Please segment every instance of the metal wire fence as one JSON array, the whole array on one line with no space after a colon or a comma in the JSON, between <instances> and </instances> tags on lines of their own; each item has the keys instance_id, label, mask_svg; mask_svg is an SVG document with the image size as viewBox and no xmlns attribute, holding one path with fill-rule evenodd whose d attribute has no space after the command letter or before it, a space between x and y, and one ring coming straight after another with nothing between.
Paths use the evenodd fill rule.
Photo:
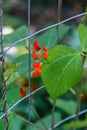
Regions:
<instances>
[{"instance_id":1,"label":"metal wire fence","mask_svg":"<svg viewBox=\"0 0 87 130\"><path fill-rule=\"evenodd\" d=\"M1 75L2 79L2 84L3 88L2 86L3 92L3 103L4 103L3 107L3 111L4 113L0 116L0 120L3 119L4 119L5 130L6 128L6 130L10 129L8 127L8 116L11 111L20 103L24 100L28 98L29 100L28 99L29 109L29 116L30 114L30 97L35 94L42 90L42 88L43 90L45 86L42 86L37 89L34 91L30 93L30 85L31 81L30 80L31 76L30 72L31 74L31 63L30 50L31 52L30 48L31 48L30 42L30 38L33 38L31 37L38 35L36 34L40 34L40 33L52 28L60 25L67 22L79 17L83 16L87 14L87 12L82 13L69 18L62 21L60 21L60 17L58 23L52 25L42 29L31 34L30 33L30 0L28 0L28 35L25 37L18 40L13 43L12 42L8 49L4 51L3 48L4 50L3 43L3 32L2 34L3 26L3 22L2 18L4 14L3 13L3 5L2 7L3 2L4 1L0 0L0 55L1 65L2 71ZM22 98L19 100L8 109L7 110L6 95L6 83L4 77L4 58L7 53L10 49L16 45L17 45L21 42L27 40L28 38L28 55L29 53L28 62L28 67L29 67L28 69L29 73L28 71L29 76L28 74L29 86L28 95L23 98ZM54 124L53 128L57 128L61 125L67 121L72 119L76 117L76 114L72 115L59 122L56 124ZM81 115L85 113L87 113L87 109L84 110L80 112L79 111L79 115ZM58 13L60 10L60 0L58 0ZM30 123L30 115L28 119L29 121ZM47 129L50 130L52 130L52 128ZM30 130L30 124L29 126L29 130ZM59 35L59 32L58 33Z\"/></svg>"}]
</instances>

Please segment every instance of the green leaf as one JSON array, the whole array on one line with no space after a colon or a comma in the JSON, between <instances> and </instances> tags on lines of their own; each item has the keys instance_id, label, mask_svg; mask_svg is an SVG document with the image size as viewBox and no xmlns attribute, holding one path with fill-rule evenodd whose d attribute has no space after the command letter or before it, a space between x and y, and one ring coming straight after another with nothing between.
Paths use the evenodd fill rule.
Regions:
<instances>
[{"instance_id":1,"label":"green leaf","mask_svg":"<svg viewBox=\"0 0 87 130\"><path fill-rule=\"evenodd\" d=\"M12 64L20 64L20 65L16 70L16 72L18 72L20 76L25 74L28 73L28 54L24 54L20 56L19 56L16 58L15 59Z\"/></svg>"},{"instance_id":2,"label":"green leaf","mask_svg":"<svg viewBox=\"0 0 87 130\"><path fill-rule=\"evenodd\" d=\"M0 129L3 130L5 129L4 122L3 120L0 120Z\"/></svg>"},{"instance_id":3,"label":"green leaf","mask_svg":"<svg viewBox=\"0 0 87 130\"><path fill-rule=\"evenodd\" d=\"M42 72L41 76L44 84L48 92L52 98L56 98L56 97L61 95L68 91L69 88L75 85L81 80L83 67L82 60L82 56L81 58L80 53L73 49L67 46L59 45L60 46L56 46L49 52L49 56L48 58L43 64L42 68Z\"/></svg>"},{"instance_id":4,"label":"green leaf","mask_svg":"<svg viewBox=\"0 0 87 130\"><path fill-rule=\"evenodd\" d=\"M13 87L13 85L11 89L7 91L7 101L9 106L11 106L15 103L21 98L19 90L21 88L19 86Z\"/></svg>"},{"instance_id":5,"label":"green leaf","mask_svg":"<svg viewBox=\"0 0 87 130\"><path fill-rule=\"evenodd\" d=\"M83 52L87 51L87 28L84 24L80 24L78 28L78 32L81 44L82 51L85 51Z\"/></svg>"},{"instance_id":6,"label":"green leaf","mask_svg":"<svg viewBox=\"0 0 87 130\"><path fill-rule=\"evenodd\" d=\"M60 108L61 109L67 113L71 115L74 114L75 114L76 110L76 106L77 106L75 101L73 100L69 100L67 101L63 99L58 98L56 101L56 107ZM53 106L53 101L50 97L49 100Z\"/></svg>"},{"instance_id":7,"label":"green leaf","mask_svg":"<svg viewBox=\"0 0 87 130\"><path fill-rule=\"evenodd\" d=\"M4 46L7 47L9 46L14 42L18 40L27 36L27 27L25 26L23 26L19 28L12 33L4 36ZM26 41L22 41L22 42L17 44L17 45L22 46L26 45Z\"/></svg>"},{"instance_id":8,"label":"green leaf","mask_svg":"<svg viewBox=\"0 0 87 130\"><path fill-rule=\"evenodd\" d=\"M60 33L59 38L60 40L64 39L64 38L69 32L72 28L70 26L63 24L61 24L60 27Z\"/></svg>"},{"instance_id":9,"label":"green leaf","mask_svg":"<svg viewBox=\"0 0 87 130\"><path fill-rule=\"evenodd\" d=\"M63 126L65 128L75 128L73 127L78 128L86 127L87 125L87 119L82 121L80 119L80 121L68 123Z\"/></svg>"},{"instance_id":10,"label":"green leaf","mask_svg":"<svg viewBox=\"0 0 87 130\"><path fill-rule=\"evenodd\" d=\"M15 64L14 64L7 69L4 73L5 77L5 81L6 80L12 75L12 73L21 65L17 63Z\"/></svg>"},{"instance_id":11,"label":"green leaf","mask_svg":"<svg viewBox=\"0 0 87 130\"><path fill-rule=\"evenodd\" d=\"M13 67L15 64L19 64L19 66L15 69L14 74L13 72L7 81L7 84L9 84L18 78L22 76L27 74L28 72L28 54L24 54L16 58L15 59L12 64Z\"/></svg>"},{"instance_id":12,"label":"green leaf","mask_svg":"<svg viewBox=\"0 0 87 130\"><path fill-rule=\"evenodd\" d=\"M42 118L42 120L47 127L48 128L50 128L52 123L52 113L46 116L47 117ZM54 118L55 124L59 122L61 120L61 116L60 113L56 112L54 114ZM44 127L40 120L35 123L35 124L39 126L40 128L44 129ZM31 129L34 130L38 130L38 128L36 128L32 126L31 125Z\"/></svg>"},{"instance_id":13,"label":"green leaf","mask_svg":"<svg viewBox=\"0 0 87 130\"><path fill-rule=\"evenodd\" d=\"M11 112L9 115L9 123L10 121L9 126L9 130L21 130L21 128L24 122L21 118L19 118L15 112Z\"/></svg>"},{"instance_id":14,"label":"green leaf","mask_svg":"<svg viewBox=\"0 0 87 130\"><path fill-rule=\"evenodd\" d=\"M12 63L11 67L10 68L6 70L5 75L5 77L8 77L5 79L8 79L6 83L8 84L6 85L8 85L14 81L22 76L27 75L29 70L28 69L28 54L23 54L23 55L16 57ZM42 85L42 82L40 77L35 77L37 78L31 78L31 84L34 85L38 86ZM31 65L32 65L33 60L31 60ZM31 68L31 73L33 69L31 66Z\"/></svg>"},{"instance_id":15,"label":"green leaf","mask_svg":"<svg viewBox=\"0 0 87 130\"><path fill-rule=\"evenodd\" d=\"M47 31L43 33L39 36L35 38L31 39L31 43L33 46L33 43L36 39L38 41L41 46L42 46L46 45L48 49L52 48L53 46L57 44L57 37L58 33L56 27L55 27L51 29L50 29ZM60 33L59 37L61 41L65 36L66 36L69 31L70 31L71 27L67 26L68 25L61 24L60 27Z\"/></svg>"},{"instance_id":16,"label":"green leaf","mask_svg":"<svg viewBox=\"0 0 87 130\"><path fill-rule=\"evenodd\" d=\"M10 77L8 78L7 83L6 81L7 86L20 77L19 73L15 71L14 71Z\"/></svg>"},{"instance_id":17,"label":"green leaf","mask_svg":"<svg viewBox=\"0 0 87 130\"><path fill-rule=\"evenodd\" d=\"M4 104L1 96L0 99L0 117L3 113L3 108Z\"/></svg>"},{"instance_id":18,"label":"green leaf","mask_svg":"<svg viewBox=\"0 0 87 130\"><path fill-rule=\"evenodd\" d=\"M16 118L16 114L15 113L11 111L8 117L8 121L10 122L9 125L9 130L13 130L14 122Z\"/></svg>"},{"instance_id":19,"label":"green leaf","mask_svg":"<svg viewBox=\"0 0 87 130\"><path fill-rule=\"evenodd\" d=\"M42 46L46 45L48 49L52 48L55 44L56 46L57 38L57 33L56 28L53 28L43 33L39 36L32 39L31 40L31 44L33 47L33 43L36 39L38 41L41 46ZM53 41L54 41L54 42L53 43Z\"/></svg>"},{"instance_id":20,"label":"green leaf","mask_svg":"<svg viewBox=\"0 0 87 130\"><path fill-rule=\"evenodd\" d=\"M76 49L77 47L77 49L80 48L80 40L78 34L77 28L75 26L71 32L70 37L69 35L69 40L66 39L67 46L68 45L72 46L71 47Z\"/></svg>"}]
</instances>

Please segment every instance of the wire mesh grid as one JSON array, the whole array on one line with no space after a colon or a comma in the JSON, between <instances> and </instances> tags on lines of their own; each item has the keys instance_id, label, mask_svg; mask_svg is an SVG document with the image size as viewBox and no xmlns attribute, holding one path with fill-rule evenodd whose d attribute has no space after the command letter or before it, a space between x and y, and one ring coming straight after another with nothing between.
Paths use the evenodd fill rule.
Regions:
<instances>
[{"instance_id":1,"label":"wire mesh grid","mask_svg":"<svg viewBox=\"0 0 87 130\"><path fill-rule=\"evenodd\" d=\"M3 104L4 102L3 110L4 114L3 112L1 116L0 115L0 120L3 119L4 119L5 130L6 128L6 130L10 129L7 127L9 126L8 123L8 116L11 111L20 103L24 100L28 98L29 110L28 109L29 113L29 115L28 119L30 123L30 97L40 91L46 87L44 86L42 86L35 90L36 91L30 92L31 74L31 61L30 50L31 52L30 47L31 49L30 42L30 38L31 38L37 35L37 34L41 34L40 33L52 28L60 25L76 18L83 16L87 14L87 12L81 13L72 17L69 18L62 21L60 21L60 15L61 13L58 14L58 19L59 17L58 23L52 25L44 28L31 34L30 33L30 0L28 0L28 34L27 36L16 41L9 46L9 48L4 51L3 48L4 50L3 43L3 35L2 31L3 27L2 16L3 18L3 12L2 14L3 7L2 5L3 1L1 0L0 3L0 35L1 33L0 38L0 47L1 45L0 52L0 59L2 63L2 72L1 76L2 78L3 94ZM29 70L28 74L29 86L28 90L28 94L24 97L19 100L15 103L8 109L7 110L6 95L6 83L4 77L4 67L3 69L4 63L4 58L8 51L16 45L17 45L23 41L26 41L24 40L28 40L28 72ZM73 115L72 115L59 122L58 123L53 125L53 128L56 128L61 125L67 121L76 117L76 114L75 114ZM62 12L60 10L61 3L61 0L58 0L58 12ZM87 109L82 110L84 111L79 112L79 115L81 115L85 113L87 113ZM48 128L48 130L52 130L52 128ZM30 124L28 128L30 130ZM59 33L59 28L58 30L58 35Z\"/></svg>"}]
</instances>

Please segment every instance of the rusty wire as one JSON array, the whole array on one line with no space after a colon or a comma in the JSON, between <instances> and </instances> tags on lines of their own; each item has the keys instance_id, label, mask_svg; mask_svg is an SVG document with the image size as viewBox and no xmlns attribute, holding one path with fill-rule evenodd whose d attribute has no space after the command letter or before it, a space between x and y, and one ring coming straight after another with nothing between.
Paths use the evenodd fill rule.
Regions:
<instances>
[{"instance_id":1,"label":"rusty wire","mask_svg":"<svg viewBox=\"0 0 87 130\"><path fill-rule=\"evenodd\" d=\"M6 84L4 74L4 57L1 57L0 62L1 60L1 75L2 81L1 82L2 88L2 92L3 106L3 112L6 113L5 117L4 118L4 122L5 130L8 130L8 121L7 112L7 108L6 95ZM0 3L0 54L3 54L3 20L2 19L3 15L2 2L4 1L1 0Z\"/></svg>"},{"instance_id":2,"label":"rusty wire","mask_svg":"<svg viewBox=\"0 0 87 130\"><path fill-rule=\"evenodd\" d=\"M28 95L30 93L30 89L31 79L31 61L30 50L31 52L30 47L31 49L30 43L30 39L28 39L28 73L29 71L28 76L28 83L29 81L28 90ZM28 0L28 35L30 35L30 0ZM30 105L31 105L30 101L30 97L28 97L28 119L30 123L30 115L31 109L30 111L31 107ZM29 130L30 130L30 125L28 125Z\"/></svg>"}]
</instances>

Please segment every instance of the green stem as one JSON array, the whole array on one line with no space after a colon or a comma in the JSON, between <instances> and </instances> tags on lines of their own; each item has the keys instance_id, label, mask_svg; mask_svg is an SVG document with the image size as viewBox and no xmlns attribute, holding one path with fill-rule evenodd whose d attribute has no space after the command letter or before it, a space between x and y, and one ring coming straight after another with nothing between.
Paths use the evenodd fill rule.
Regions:
<instances>
[{"instance_id":1,"label":"green stem","mask_svg":"<svg viewBox=\"0 0 87 130\"><path fill-rule=\"evenodd\" d=\"M54 116L56 104L56 99L55 99L53 104L52 113L52 130L54 130L55 118ZM59 0L58 5L58 22L60 22L61 15L62 9L62 0ZM58 36L57 42L59 45L59 34L60 30L59 26L57 26Z\"/></svg>"},{"instance_id":2,"label":"green stem","mask_svg":"<svg viewBox=\"0 0 87 130\"><path fill-rule=\"evenodd\" d=\"M32 104L32 108L35 113L37 117L41 122L43 126L44 126L46 130L48 129L46 125L42 120L38 113L33 105Z\"/></svg>"},{"instance_id":3,"label":"green stem","mask_svg":"<svg viewBox=\"0 0 87 130\"><path fill-rule=\"evenodd\" d=\"M21 115L17 114L18 117L25 122L39 129L40 130L46 130L44 129L32 122L31 122L23 117Z\"/></svg>"},{"instance_id":4,"label":"green stem","mask_svg":"<svg viewBox=\"0 0 87 130\"><path fill-rule=\"evenodd\" d=\"M56 104L56 98L53 103L52 114L52 130L54 130L55 118L54 116Z\"/></svg>"},{"instance_id":5,"label":"green stem","mask_svg":"<svg viewBox=\"0 0 87 130\"><path fill-rule=\"evenodd\" d=\"M80 105L81 95L81 91L83 84L83 77L79 85L77 95L77 103L76 114L76 118L75 125L77 121L78 123L79 117L80 107L81 103ZM86 56L86 52L81 52L83 53L82 58L83 56L83 66L85 61ZM76 126L74 126L74 129L72 130L76 130Z\"/></svg>"},{"instance_id":6,"label":"green stem","mask_svg":"<svg viewBox=\"0 0 87 130\"><path fill-rule=\"evenodd\" d=\"M69 89L70 91L73 95L76 95L76 93L74 89L72 88Z\"/></svg>"}]
</instances>

